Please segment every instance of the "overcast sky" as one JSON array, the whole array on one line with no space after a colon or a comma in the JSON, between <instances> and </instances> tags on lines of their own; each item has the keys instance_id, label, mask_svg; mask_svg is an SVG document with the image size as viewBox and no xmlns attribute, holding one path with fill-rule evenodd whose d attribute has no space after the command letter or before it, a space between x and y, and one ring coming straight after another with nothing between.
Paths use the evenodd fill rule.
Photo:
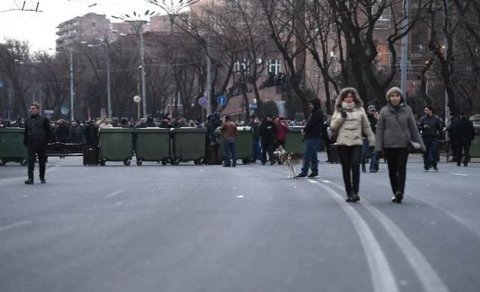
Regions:
<instances>
[{"instance_id":1,"label":"overcast sky","mask_svg":"<svg viewBox=\"0 0 480 292\"><path fill-rule=\"evenodd\" d=\"M148 9L160 12L158 7L149 4L144 0L0 0L0 42L4 43L6 38L29 41L32 51L41 50L47 50L50 48L55 48L56 32L56 28L60 23L75 17L84 15L91 12L99 14L106 14L108 19L112 15L121 15L126 13L130 14L134 11L143 13ZM35 10L38 1L39 3L38 10L42 12L14 11L7 11L13 9L21 9L25 1L24 10Z\"/></svg>"}]
</instances>

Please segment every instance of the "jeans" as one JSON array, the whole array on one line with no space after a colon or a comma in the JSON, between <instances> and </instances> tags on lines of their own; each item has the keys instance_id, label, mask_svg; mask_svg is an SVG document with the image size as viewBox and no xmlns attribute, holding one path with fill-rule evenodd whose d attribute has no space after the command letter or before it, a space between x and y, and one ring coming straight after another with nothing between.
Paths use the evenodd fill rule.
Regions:
<instances>
[{"instance_id":1,"label":"jeans","mask_svg":"<svg viewBox=\"0 0 480 292\"><path fill-rule=\"evenodd\" d=\"M260 138L258 137L253 137L252 140L251 150L252 156L252 161L261 160L261 153Z\"/></svg>"},{"instance_id":2,"label":"jeans","mask_svg":"<svg viewBox=\"0 0 480 292\"><path fill-rule=\"evenodd\" d=\"M342 167L342 171L346 194L350 196L354 194L358 194L359 190L360 176L360 164L362 149L362 145L348 146L342 145L338 145L337 148L338 153Z\"/></svg>"},{"instance_id":3,"label":"jeans","mask_svg":"<svg viewBox=\"0 0 480 292\"><path fill-rule=\"evenodd\" d=\"M39 177L41 178L45 178L46 164L47 157L46 154L46 148L42 147L35 148L31 147L28 147L28 178L33 180L34 176L35 160L35 155L39 156L38 157L39 169Z\"/></svg>"},{"instance_id":4,"label":"jeans","mask_svg":"<svg viewBox=\"0 0 480 292\"><path fill-rule=\"evenodd\" d=\"M225 158L224 165L231 165L230 160L231 158L232 160L232 166L236 166L236 159L237 161L236 152L236 145L235 140L225 139L224 142L224 150Z\"/></svg>"},{"instance_id":5,"label":"jeans","mask_svg":"<svg viewBox=\"0 0 480 292\"><path fill-rule=\"evenodd\" d=\"M431 167L436 168L437 168L437 164L439 156L439 146L438 139L439 138L435 137L424 136L422 138L426 148L426 150L423 155L424 163L424 169L427 170L431 168Z\"/></svg>"},{"instance_id":6,"label":"jeans","mask_svg":"<svg viewBox=\"0 0 480 292\"><path fill-rule=\"evenodd\" d=\"M319 146L320 140L321 139L312 139L312 138L306 140L306 148L303 157L303 165L301 170L302 174L306 174L308 173L308 169L311 168L312 173L317 174L318 174L318 160L317 151Z\"/></svg>"},{"instance_id":7,"label":"jeans","mask_svg":"<svg viewBox=\"0 0 480 292\"><path fill-rule=\"evenodd\" d=\"M389 174L390 184L394 195L398 192L403 194L405 189L406 175L406 167L408 159L408 148L385 148L384 153L387 160Z\"/></svg>"},{"instance_id":8,"label":"jeans","mask_svg":"<svg viewBox=\"0 0 480 292\"><path fill-rule=\"evenodd\" d=\"M370 163L369 170L370 172L377 171L378 171L377 156L375 151L371 151L368 142L368 140L364 138L363 141L362 152L362 156L361 160L362 168L365 168L365 165L368 159L368 156L370 159Z\"/></svg>"}]
</instances>

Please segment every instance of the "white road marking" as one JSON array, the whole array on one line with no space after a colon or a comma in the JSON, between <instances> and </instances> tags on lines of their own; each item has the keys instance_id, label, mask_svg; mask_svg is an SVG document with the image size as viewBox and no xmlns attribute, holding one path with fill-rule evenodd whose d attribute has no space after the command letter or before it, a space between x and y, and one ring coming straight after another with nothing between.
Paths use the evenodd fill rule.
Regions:
<instances>
[{"instance_id":1,"label":"white road marking","mask_svg":"<svg viewBox=\"0 0 480 292\"><path fill-rule=\"evenodd\" d=\"M470 176L468 174L462 173L453 173L453 172L450 174L457 176Z\"/></svg>"},{"instance_id":2,"label":"white road marking","mask_svg":"<svg viewBox=\"0 0 480 292\"><path fill-rule=\"evenodd\" d=\"M0 232L6 231L19 227L31 224L33 222L29 221L21 221L9 225L0 227Z\"/></svg>"},{"instance_id":3,"label":"white road marking","mask_svg":"<svg viewBox=\"0 0 480 292\"><path fill-rule=\"evenodd\" d=\"M244 198L244 196L242 195L239 195L235 197L239 198Z\"/></svg>"},{"instance_id":4,"label":"white road marking","mask_svg":"<svg viewBox=\"0 0 480 292\"><path fill-rule=\"evenodd\" d=\"M423 255L408 238L400 229L397 225L375 207L365 200L362 200L362 203L366 208L377 220L391 236L396 243L416 274L423 287L423 290L427 292L445 292L449 291L448 289L441 279Z\"/></svg>"},{"instance_id":5,"label":"white road marking","mask_svg":"<svg viewBox=\"0 0 480 292\"><path fill-rule=\"evenodd\" d=\"M342 196L331 188L316 181L312 180L308 180L308 182L318 185L326 190L329 194L341 207L350 219L360 239L368 264L371 276L372 284L375 292L385 292L383 291L395 292L399 291L396 280L389 263L379 243L368 225L351 204L347 204Z\"/></svg>"},{"instance_id":6,"label":"white road marking","mask_svg":"<svg viewBox=\"0 0 480 292\"><path fill-rule=\"evenodd\" d=\"M104 197L109 198L110 198L118 195L122 193L123 191L124 190L119 190L117 191L116 191L112 193L108 194Z\"/></svg>"}]
</instances>

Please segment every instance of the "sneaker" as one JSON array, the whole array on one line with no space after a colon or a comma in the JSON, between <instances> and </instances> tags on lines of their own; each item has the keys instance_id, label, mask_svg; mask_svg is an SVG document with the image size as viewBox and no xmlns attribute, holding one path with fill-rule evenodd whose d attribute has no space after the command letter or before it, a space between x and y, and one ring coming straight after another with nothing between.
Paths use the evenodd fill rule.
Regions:
<instances>
[{"instance_id":1,"label":"sneaker","mask_svg":"<svg viewBox=\"0 0 480 292\"><path fill-rule=\"evenodd\" d=\"M46 179L44 178L40 178L40 182L43 184L47 183L46 182Z\"/></svg>"},{"instance_id":2,"label":"sneaker","mask_svg":"<svg viewBox=\"0 0 480 292\"><path fill-rule=\"evenodd\" d=\"M392 196L392 202L400 204L402 202L403 198L403 194L399 192L397 192L394 196L393 198Z\"/></svg>"},{"instance_id":3,"label":"sneaker","mask_svg":"<svg viewBox=\"0 0 480 292\"><path fill-rule=\"evenodd\" d=\"M307 173L301 173L297 175L293 178L306 178L307 177Z\"/></svg>"},{"instance_id":4,"label":"sneaker","mask_svg":"<svg viewBox=\"0 0 480 292\"><path fill-rule=\"evenodd\" d=\"M345 201L349 203L355 202L354 201L353 197L349 196L348 196Z\"/></svg>"},{"instance_id":5,"label":"sneaker","mask_svg":"<svg viewBox=\"0 0 480 292\"><path fill-rule=\"evenodd\" d=\"M434 171L438 171L438 170L437 166L432 166L432 167Z\"/></svg>"},{"instance_id":6,"label":"sneaker","mask_svg":"<svg viewBox=\"0 0 480 292\"><path fill-rule=\"evenodd\" d=\"M318 177L318 173L313 172L309 174L308 177L309 178L317 178Z\"/></svg>"},{"instance_id":7,"label":"sneaker","mask_svg":"<svg viewBox=\"0 0 480 292\"><path fill-rule=\"evenodd\" d=\"M359 198L358 194L353 194L352 196L352 200L353 202L357 202L360 201L360 196Z\"/></svg>"},{"instance_id":8,"label":"sneaker","mask_svg":"<svg viewBox=\"0 0 480 292\"><path fill-rule=\"evenodd\" d=\"M33 179L28 179L23 183L28 184L33 184L34 183Z\"/></svg>"}]
</instances>

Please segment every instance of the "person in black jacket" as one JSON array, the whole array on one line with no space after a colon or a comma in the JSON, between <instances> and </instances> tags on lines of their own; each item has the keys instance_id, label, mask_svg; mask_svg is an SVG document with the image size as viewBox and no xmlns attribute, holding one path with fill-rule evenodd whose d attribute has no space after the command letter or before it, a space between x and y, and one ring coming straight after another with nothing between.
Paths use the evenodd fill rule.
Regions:
<instances>
[{"instance_id":1,"label":"person in black jacket","mask_svg":"<svg viewBox=\"0 0 480 292\"><path fill-rule=\"evenodd\" d=\"M460 166L462 161L462 149L463 151L463 164L466 168L470 159L470 149L471 143L475 136L475 131L472 122L462 113L459 121L456 125L454 130L455 132L455 139L453 142L456 146L456 151L457 151L455 155L457 166Z\"/></svg>"},{"instance_id":2,"label":"person in black jacket","mask_svg":"<svg viewBox=\"0 0 480 292\"><path fill-rule=\"evenodd\" d=\"M25 182L25 184L33 184L34 178L35 156L38 155L39 169L39 175L41 183L46 183L45 177L46 165L46 148L51 136L50 123L48 119L40 115L40 109L38 103L34 103L30 106L31 116L26 120L25 125L24 143L28 150L28 178Z\"/></svg>"},{"instance_id":3,"label":"person in black jacket","mask_svg":"<svg viewBox=\"0 0 480 292\"><path fill-rule=\"evenodd\" d=\"M321 136L324 119L324 115L321 109L320 101L317 97L309 101L310 103L311 115L306 125L302 131L304 138L306 146L305 151L303 157L303 166L301 170L301 173L296 176L296 178L303 178L308 176L309 178L314 178L318 176L318 158L317 153L320 143ZM308 171L309 167L311 169L311 173L308 175Z\"/></svg>"},{"instance_id":4,"label":"person in black jacket","mask_svg":"<svg viewBox=\"0 0 480 292\"><path fill-rule=\"evenodd\" d=\"M437 117L433 115L433 106L426 106L424 110L425 115L421 118L419 128L421 131L422 138L425 145L426 149L423 156L424 158L424 170L427 171L431 168L436 171L438 171L439 147L439 141L440 134L442 130L442 126L440 121Z\"/></svg>"},{"instance_id":5,"label":"person in black jacket","mask_svg":"<svg viewBox=\"0 0 480 292\"><path fill-rule=\"evenodd\" d=\"M261 158L262 165L266 165L267 153L268 153L269 160L271 165L275 164L274 154L274 150L276 131L276 126L271 116L268 116L264 118L260 126L259 133L260 133L262 149L262 160Z\"/></svg>"}]
</instances>

